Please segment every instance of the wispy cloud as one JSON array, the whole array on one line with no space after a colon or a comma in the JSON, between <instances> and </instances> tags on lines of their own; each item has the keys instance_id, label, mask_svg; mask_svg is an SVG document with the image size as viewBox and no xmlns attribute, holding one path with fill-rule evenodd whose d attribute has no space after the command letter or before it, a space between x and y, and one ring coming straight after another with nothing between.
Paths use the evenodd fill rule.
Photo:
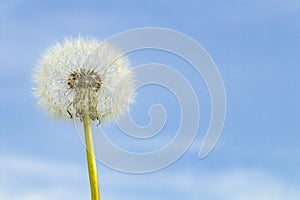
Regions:
<instances>
[{"instance_id":1,"label":"wispy cloud","mask_svg":"<svg viewBox=\"0 0 300 200\"><path fill-rule=\"evenodd\" d=\"M87 177L86 170L75 164L69 163L63 163L46 160L38 158L19 156L12 156L0 155L1 164L0 167L0 199L11 200L42 200L65 199L84 199L84 196L88 196L88 184L85 188L81 183L88 180Z\"/></svg>"},{"instance_id":2,"label":"wispy cloud","mask_svg":"<svg viewBox=\"0 0 300 200\"><path fill-rule=\"evenodd\" d=\"M137 176L127 175L116 175L113 177L110 175L105 175L104 178L106 185L112 192L114 187L121 188L124 192L133 190L138 191L142 191L146 199L169 199L173 197L173 195L187 199L200 199L213 200L217 199L228 200L251 200L255 199L262 200L281 200L288 199L295 200L300 198L299 186L291 184L274 176L269 174L262 170L257 169L235 168L237 169L225 170L220 170L216 171L212 170L183 169L167 173L149 174L142 178ZM131 199L130 196L126 198L127 195L120 193L118 197L114 197L113 199ZM163 196L161 194L163 190Z\"/></svg>"},{"instance_id":3,"label":"wispy cloud","mask_svg":"<svg viewBox=\"0 0 300 200\"><path fill-rule=\"evenodd\" d=\"M140 199L142 194L144 200L157 199L155 200L171 199L175 197L193 200L200 199L213 200L217 199L228 200L251 200L255 199L270 200L282 200L284 199L295 200L300 198L299 186L290 183L260 169L241 168L212 170L191 168L181 169L167 168L164 170L154 173L139 175L125 174L100 166L100 177L101 191L103 198L113 200L121 199L126 200ZM89 193L87 174L85 168L77 164L57 162L58 161L46 161L40 158L36 158L19 156L6 156L0 155L1 160L0 173L0 199L11 200L42 200L65 199L84 199L88 197Z\"/></svg>"}]
</instances>

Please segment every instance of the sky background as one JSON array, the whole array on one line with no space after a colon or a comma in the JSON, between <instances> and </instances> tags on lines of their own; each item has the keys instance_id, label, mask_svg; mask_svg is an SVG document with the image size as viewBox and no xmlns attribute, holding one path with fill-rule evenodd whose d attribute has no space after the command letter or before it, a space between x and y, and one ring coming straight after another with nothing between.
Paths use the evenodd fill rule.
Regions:
<instances>
[{"instance_id":1,"label":"sky background","mask_svg":"<svg viewBox=\"0 0 300 200\"><path fill-rule=\"evenodd\" d=\"M257 199L268 200L299 199L300 133L300 63L299 59L300 45L300 2L295 0L210 1L68 1L0 0L0 185L0 199L15 200L89 199L89 189L85 151L72 123L51 120L42 109L36 106L36 100L32 95L32 70L44 49L67 36L92 36L103 39L129 29L150 26L169 28L183 33L193 38L206 49L218 67L223 78L227 95L227 117L221 137L214 150L203 160L198 160L198 151L207 129L210 117L210 98L202 78L196 74L189 65L176 56L163 52L151 50L136 52L129 56L133 66L151 62L167 64L177 70L190 81L197 95L201 112L201 119L197 137L188 151L177 161L165 169L152 173L136 175L119 172L98 163L101 196L103 200L163 200L167 199L244 200ZM180 110L175 96L161 87L149 86L139 90L135 104L131 108L133 118L139 125L146 125L149 121L147 111L152 104L159 103L164 105L169 115L161 135L146 141L135 140L121 133L114 124L105 128L109 137L113 142L126 149L138 152L145 152L157 149L170 141L175 134L179 124Z\"/></svg>"}]
</instances>

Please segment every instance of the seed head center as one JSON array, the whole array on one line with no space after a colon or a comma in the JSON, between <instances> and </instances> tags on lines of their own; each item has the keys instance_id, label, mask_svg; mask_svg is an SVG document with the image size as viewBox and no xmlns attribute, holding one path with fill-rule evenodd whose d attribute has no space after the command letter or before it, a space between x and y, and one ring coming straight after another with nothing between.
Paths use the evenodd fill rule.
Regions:
<instances>
[{"instance_id":1,"label":"seed head center","mask_svg":"<svg viewBox=\"0 0 300 200\"><path fill-rule=\"evenodd\" d=\"M78 71L73 72L69 75L67 84L68 84L69 89L82 90L86 89L88 90L95 91L95 92L99 91L102 82L100 77L98 73L93 70L85 69L81 69Z\"/></svg>"},{"instance_id":2,"label":"seed head center","mask_svg":"<svg viewBox=\"0 0 300 200\"><path fill-rule=\"evenodd\" d=\"M99 74L93 70L85 69L81 69L73 72L69 75L67 83L68 87L68 88L74 92L73 100L69 106L74 108L76 116L81 118L79 119L83 119L84 114L88 114L92 120L99 120L99 114L97 111L97 107L98 103L97 94L101 87L102 81Z\"/></svg>"}]
</instances>

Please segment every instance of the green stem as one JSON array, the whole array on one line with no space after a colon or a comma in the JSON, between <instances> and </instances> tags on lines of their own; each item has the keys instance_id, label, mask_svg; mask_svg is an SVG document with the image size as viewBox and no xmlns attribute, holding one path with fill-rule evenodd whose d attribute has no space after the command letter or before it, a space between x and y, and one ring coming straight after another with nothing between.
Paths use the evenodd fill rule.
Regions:
<instances>
[{"instance_id":1,"label":"green stem","mask_svg":"<svg viewBox=\"0 0 300 200\"><path fill-rule=\"evenodd\" d=\"M100 200L100 196L98 184L98 178L96 164L95 160L94 147L93 140L91 123L89 115L84 115L83 120L85 136L86 150L88 166L89 177L91 190L91 199L94 200Z\"/></svg>"}]
</instances>

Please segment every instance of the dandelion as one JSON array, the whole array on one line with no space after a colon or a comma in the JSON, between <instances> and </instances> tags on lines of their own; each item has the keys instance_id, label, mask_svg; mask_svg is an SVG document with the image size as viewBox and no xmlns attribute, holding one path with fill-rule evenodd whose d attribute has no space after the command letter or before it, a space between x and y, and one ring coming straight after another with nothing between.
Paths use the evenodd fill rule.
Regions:
<instances>
[{"instance_id":1,"label":"dandelion","mask_svg":"<svg viewBox=\"0 0 300 200\"><path fill-rule=\"evenodd\" d=\"M63 44L58 43L46 50L39 61L35 70L34 79L36 85L34 93L39 99L38 104L47 111L50 116L59 119L79 119L84 125L86 149L92 200L99 200L100 198L92 135L91 121L96 121L100 123L114 119L118 119L121 114L127 111L129 106L133 101L133 76L129 68L129 63L127 58L121 55L120 51L106 43L100 42L96 39L79 37L65 40Z\"/></svg>"}]
</instances>

